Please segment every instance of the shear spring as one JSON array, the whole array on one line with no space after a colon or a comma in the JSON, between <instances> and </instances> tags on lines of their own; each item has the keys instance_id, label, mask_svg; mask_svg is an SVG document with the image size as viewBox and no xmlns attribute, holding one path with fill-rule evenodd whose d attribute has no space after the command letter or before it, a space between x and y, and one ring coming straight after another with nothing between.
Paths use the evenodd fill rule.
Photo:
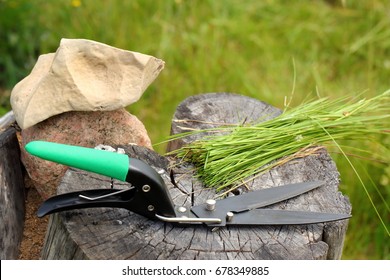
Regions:
<instances>
[{"instance_id":1,"label":"shear spring","mask_svg":"<svg viewBox=\"0 0 390 280\"><path fill-rule=\"evenodd\" d=\"M120 190L116 192L107 194L105 195L94 197L90 197L83 195L82 196L80 193L79 198L85 199L91 201L93 201L105 198L119 194L134 188L135 187L131 187L129 188Z\"/></svg>"}]
</instances>

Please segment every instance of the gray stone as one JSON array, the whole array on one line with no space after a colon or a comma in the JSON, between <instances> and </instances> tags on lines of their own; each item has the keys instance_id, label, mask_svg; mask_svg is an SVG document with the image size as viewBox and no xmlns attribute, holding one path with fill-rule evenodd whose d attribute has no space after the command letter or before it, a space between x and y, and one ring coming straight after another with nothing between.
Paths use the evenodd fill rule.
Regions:
<instances>
[{"instance_id":1,"label":"gray stone","mask_svg":"<svg viewBox=\"0 0 390 280\"><path fill-rule=\"evenodd\" d=\"M55 53L41 55L31 73L14 87L11 93L11 103L17 122L22 129L30 127L52 116L71 111L110 111L125 107L137 101L146 89L155 79L164 67L164 62L152 56L120 49L97 42L83 39L62 39L59 47Z\"/></svg>"}]
</instances>

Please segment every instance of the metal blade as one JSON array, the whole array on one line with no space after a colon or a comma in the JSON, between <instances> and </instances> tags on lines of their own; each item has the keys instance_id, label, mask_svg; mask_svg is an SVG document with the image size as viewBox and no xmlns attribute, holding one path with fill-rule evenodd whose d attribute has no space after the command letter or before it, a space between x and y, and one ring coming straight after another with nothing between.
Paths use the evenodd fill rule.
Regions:
<instances>
[{"instance_id":1,"label":"metal blade","mask_svg":"<svg viewBox=\"0 0 390 280\"><path fill-rule=\"evenodd\" d=\"M227 212L240 212L258 208L270 205L299 195L309 191L318 187L324 185L325 181L315 181L311 182L308 182L292 184L260 190L250 192L236 196L230 197L216 201L215 212L222 214L224 219ZM191 211L195 213L198 217L202 217L209 212L204 204L192 208Z\"/></svg>"},{"instance_id":2,"label":"metal blade","mask_svg":"<svg viewBox=\"0 0 390 280\"><path fill-rule=\"evenodd\" d=\"M255 191L240 195L216 201L212 211L207 204L192 207L190 211L200 218L217 218L221 219L221 223L208 225L212 226L239 225L279 225L306 224L326 222L349 218L351 215L344 214L322 213L298 211L291 211L264 209L256 209L258 208L269 205L291 198L309 191L323 185L324 181L316 181L303 183L293 184L267 189Z\"/></svg>"},{"instance_id":3,"label":"metal blade","mask_svg":"<svg viewBox=\"0 0 390 280\"><path fill-rule=\"evenodd\" d=\"M348 214L332 213L311 212L299 211L276 210L270 209L255 209L250 211L238 213L233 215L230 221L226 221L226 225L296 225L311 224L329 222L346 219L352 217ZM214 226L218 226L221 224L214 224Z\"/></svg>"},{"instance_id":4,"label":"metal blade","mask_svg":"<svg viewBox=\"0 0 390 280\"><path fill-rule=\"evenodd\" d=\"M219 227L229 225L297 225L312 224L330 222L351 218L350 214L334 213L311 212L265 209L254 209L239 213L227 212L224 217L216 215L216 212L209 211L207 215L202 217L197 217L192 213L188 213L180 217L166 217L156 214L157 218L165 222L172 222L186 224L199 224L203 223L212 227Z\"/></svg>"},{"instance_id":5,"label":"metal blade","mask_svg":"<svg viewBox=\"0 0 390 280\"><path fill-rule=\"evenodd\" d=\"M208 226L215 227L230 225L299 225L321 223L347 219L352 216L348 214L330 213L295 211L266 209L254 209L249 211L237 213L230 212L226 213L219 223L207 223ZM208 215L201 217L208 219L220 217L209 211Z\"/></svg>"}]
</instances>

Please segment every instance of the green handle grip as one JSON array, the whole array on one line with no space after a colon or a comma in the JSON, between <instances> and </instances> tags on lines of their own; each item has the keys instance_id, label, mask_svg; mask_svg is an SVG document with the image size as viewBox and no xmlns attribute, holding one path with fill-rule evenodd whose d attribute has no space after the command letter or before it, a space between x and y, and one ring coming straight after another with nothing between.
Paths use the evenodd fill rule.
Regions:
<instances>
[{"instance_id":1,"label":"green handle grip","mask_svg":"<svg viewBox=\"0 0 390 280\"><path fill-rule=\"evenodd\" d=\"M120 154L107 151L56 143L41 141L31 141L25 147L26 151L33 155L41 158L47 160L70 166L84 170L89 171L117 179L125 182L129 169L129 157L124 154Z\"/></svg>"}]
</instances>

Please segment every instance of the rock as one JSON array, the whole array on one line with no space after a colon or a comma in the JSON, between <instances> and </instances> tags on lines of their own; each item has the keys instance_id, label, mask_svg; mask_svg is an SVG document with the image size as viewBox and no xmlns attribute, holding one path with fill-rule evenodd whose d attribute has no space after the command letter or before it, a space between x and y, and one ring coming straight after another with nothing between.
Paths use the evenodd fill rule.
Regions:
<instances>
[{"instance_id":1,"label":"rock","mask_svg":"<svg viewBox=\"0 0 390 280\"><path fill-rule=\"evenodd\" d=\"M30 75L18 83L11 92L11 103L17 122L22 129L30 127L52 116L71 111L110 111L125 107L137 101L146 89L154 80L165 66L163 61L151 56L135 52L127 51L89 40L81 39L62 39L59 47L55 53L41 55L38 60Z\"/></svg>"},{"instance_id":2,"label":"rock","mask_svg":"<svg viewBox=\"0 0 390 280\"><path fill-rule=\"evenodd\" d=\"M76 145L88 147L95 147L100 144L109 145L125 145L130 143L151 148L151 142L144 126L137 118L129 113L125 109L103 112L67 112L50 118L31 127L21 131L22 144L21 153L21 158L32 181L37 190L44 200L55 194L57 187L68 167L62 165L47 161L31 156L24 150L24 146L29 142L35 140L42 140L60 143ZM84 187L80 185L80 190Z\"/></svg>"}]
</instances>

